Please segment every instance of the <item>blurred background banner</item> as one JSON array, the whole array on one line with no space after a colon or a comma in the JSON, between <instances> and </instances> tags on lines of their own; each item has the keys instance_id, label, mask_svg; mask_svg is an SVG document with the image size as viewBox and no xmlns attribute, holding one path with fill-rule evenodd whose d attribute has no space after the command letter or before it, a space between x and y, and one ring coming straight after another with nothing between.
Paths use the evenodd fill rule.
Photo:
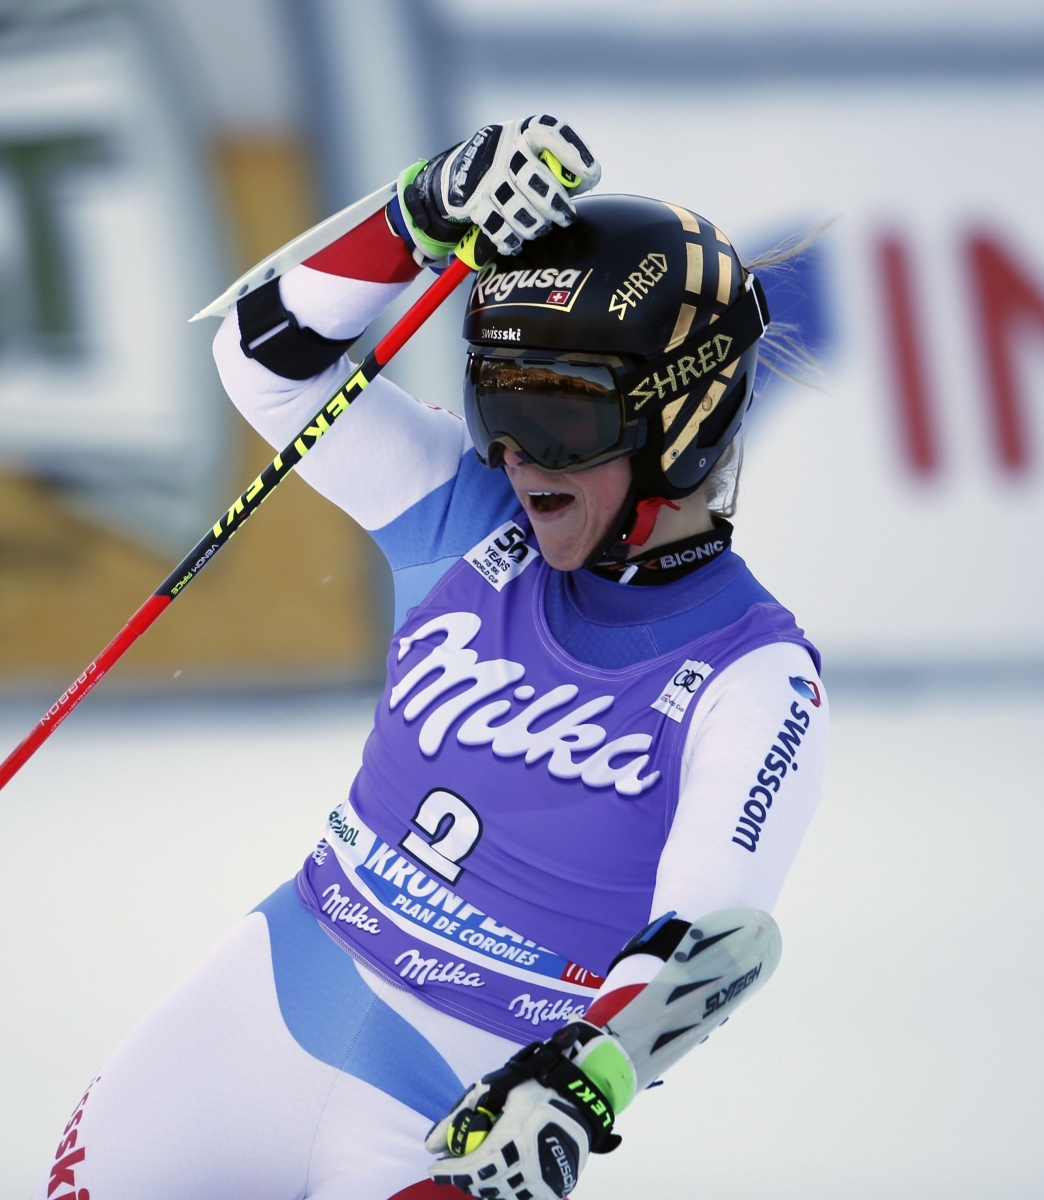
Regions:
<instances>
[{"instance_id":1,"label":"blurred background banner","mask_svg":"<svg viewBox=\"0 0 1044 1200\"><path fill-rule=\"evenodd\" d=\"M267 454L223 398L208 350L215 323L189 327L184 320L240 270L319 218L393 178L403 164L450 144L480 123L543 107L561 108L583 129L604 163L603 189L656 194L709 215L749 258L780 238L834 220L803 261L766 276L774 311L821 364L809 389L763 374L748 439L736 545L824 648L828 680L866 682L1044 674L1040 412L1044 383L1044 162L1035 147L1044 123L1044 24L1033 6L896 6L743 3L724 13L666 0L636 12L627 3L532 3L510 31L473 0L154 0L122 5L8 5L0 50L0 554L4 572L0 679L23 690L59 687L91 657ZM115 672L108 686L204 686L366 681L379 673L388 610L384 568L354 525L293 480ZM463 292L426 326L388 373L424 400L458 408L464 349L458 334ZM364 350L428 282L422 279L368 335Z\"/></svg>"},{"instance_id":2,"label":"blurred background banner","mask_svg":"<svg viewBox=\"0 0 1044 1200\"><path fill-rule=\"evenodd\" d=\"M205 172L166 78L167 71L128 22L107 14L13 30L0 42L0 189L0 443L5 467L19 465L63 485L67 501L87 517L158 549L183 542L205 522L223 483L227 427L206 359L206 341L184 327L183 312L195 296L209 293L229 269L218 253L214 209L205 196Z\"/></svg>"},{"instance_id":3,"label":"blurred background banner","mask_svg":"<svg viewBox=\"0 0 1044 1200\"><path fill-rule=\"evenodd\" d=\"M188 325L188 317L222 290L232 276L320 218L313 152L296 114L290 81L296 67L278 32L278 13L257 11L245 36L236 29L239 14L212 7L57 5L11 7L0 33L0 683L9 690L58 691L97 653L271 453L227 404L209 351L216 323ZM294 478L168 616L128 654L108 685L111 689L348 683L370 680L379 668L380 581L367 540L354 524Z\"/></svg>"}]
</instances>

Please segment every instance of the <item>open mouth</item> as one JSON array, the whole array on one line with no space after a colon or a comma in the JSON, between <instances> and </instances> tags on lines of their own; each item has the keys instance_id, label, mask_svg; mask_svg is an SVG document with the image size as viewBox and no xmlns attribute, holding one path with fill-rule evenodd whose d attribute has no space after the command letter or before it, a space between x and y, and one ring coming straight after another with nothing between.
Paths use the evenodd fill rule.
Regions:
<instances>
[{"instance_id":1,"label":"open mouth","mask_svg":"<svg viewBox=\"0 0 1044 1200\"><path fill-rule=\"evenodd\" d=\"M559 511L572 503L575 498L572 494L543 491L528 491L528 495L533 509L538 513L544 514Z\"/></svg>"}]
</instances>

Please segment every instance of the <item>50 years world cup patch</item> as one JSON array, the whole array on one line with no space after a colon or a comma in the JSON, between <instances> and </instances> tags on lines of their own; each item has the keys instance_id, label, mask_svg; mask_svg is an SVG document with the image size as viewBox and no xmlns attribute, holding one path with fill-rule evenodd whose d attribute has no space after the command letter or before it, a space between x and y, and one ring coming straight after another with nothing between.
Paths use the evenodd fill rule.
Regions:
<instances>
[{"instance_id":1,"label":"50 years world cup patch","mask_svg":"<svg viewBox=\"0 0 1044 1200\"><path fill-rule=\"evenodd\" d=\"M492 532L464 555L465 560L499 592L513 579L517 577L534 561L539 557L539 552L526 542L526 533L513 521L508 521Z\"/></svg>"}]
</instances>

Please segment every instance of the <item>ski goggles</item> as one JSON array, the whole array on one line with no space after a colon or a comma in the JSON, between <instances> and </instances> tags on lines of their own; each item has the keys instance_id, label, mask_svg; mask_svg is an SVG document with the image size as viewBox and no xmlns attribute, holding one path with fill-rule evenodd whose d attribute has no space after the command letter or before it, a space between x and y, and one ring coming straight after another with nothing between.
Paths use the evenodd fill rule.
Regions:
<instances>
[{"instance_id":1,"label":"ski goggles","mask_svg":"<svg viewBox=\"0 0 1044 1200\"><path fill-rule=\"evenodd\" d=\"M639 449L644 433L645 420L628 419L625 402L616 373L623 374L619 361L595 356L551 358L537 354L516 356L470 353L464 388L465 420L479 456L491 466L501 465L504 449L511 449L524 460L554 474L583 469Z\"/></svg>"}]
</instances>

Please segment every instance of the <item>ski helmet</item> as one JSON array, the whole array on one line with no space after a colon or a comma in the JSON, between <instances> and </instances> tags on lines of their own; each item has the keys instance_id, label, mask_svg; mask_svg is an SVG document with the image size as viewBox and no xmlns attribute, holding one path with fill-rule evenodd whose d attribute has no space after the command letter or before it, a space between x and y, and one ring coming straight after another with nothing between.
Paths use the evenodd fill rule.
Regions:
<instances>
[{"instance_id":1,"label":"ski helmet","mask_svg":"<svg viewBox=\"0 0 1044 1200\"><path fill-rule=\"evenodd\" d=\"M648 198L622 195L590 195L577 198L575 223L524 245L518 256L492 258L475 277L462 330L471 347L464 389L466 420L480 458L496 466L506 446L547 471L572 471L627 454L633 456L633 498L676 499L691 493L703 482L739 429L752 397L758 342L770 320L761 284L745 270L729 240L709 221L681 207Z\"/></svg>"}]
</instances>

